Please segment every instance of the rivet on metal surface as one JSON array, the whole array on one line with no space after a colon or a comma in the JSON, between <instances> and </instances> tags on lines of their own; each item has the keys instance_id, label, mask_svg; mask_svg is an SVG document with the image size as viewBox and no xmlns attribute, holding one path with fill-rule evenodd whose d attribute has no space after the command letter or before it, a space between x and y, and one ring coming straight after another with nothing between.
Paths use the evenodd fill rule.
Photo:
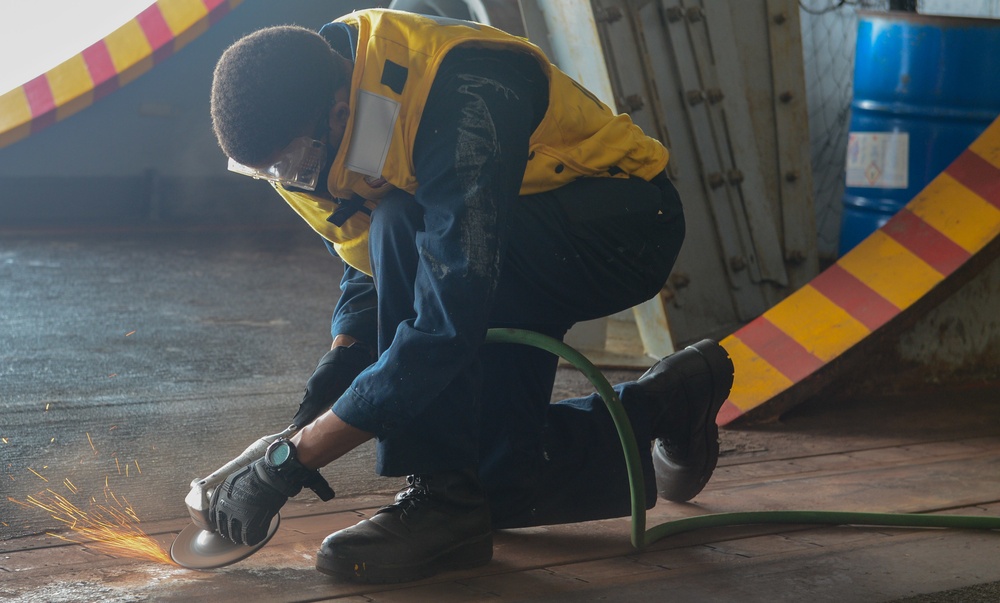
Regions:
<instances>
[{"instance_id":1,"label":"rivet on metal surface","mask_svg":"<svg viewBox=\"0 0 1000 603\"><path fill-rule=\"evenodd\" d=\"M742 183L744 179L744 175L741 170L737 169L732 169L727 172L727 178L730 184L734 185L738 185Z\"/></svg>"},{"instance_id":2,"label":"rivet on metal surface","mask_svg":"<svg viewBox=\"0 0 1000 603\"><path fill-rule=\"evenodd\" d=\"M780 25L784 24L787 20L787 16L783 13L779 13L773 16L773 23Z\"/></svg>"},{"instance_id":3,"label":"rivet on metal surface","mask_svg":"<svg viewBox=\"0 0 1000 603\"><path fill-rule=\"evenodd\" d=\"M746 263L745 259L741 256L732 256L729 260L729 265L731 269L735 272L739 272L746 268Z\"/></svg>"},{"instance_id":4,"label":"rivet on metal surface","mask_svg":"<svg viewBox=\"0 0 1000 603\"><path fill-rule=\"evenodd\" d=\"M687 273L678 271L671 274L669 281L672 286L677 289L681 289L687 287L690 283L690 277Z\"/></svg>"},{"instance_id":5,"label":"rivet on metal surface","mask_svg":"<svg viewBox=\"0 0 1000 603\"><path fill-rule=\"evenodd\" d=\"M793 100L794 96L791 91L783 91L779 96L779 100L783 103L789 103Z\"/></svg>"},{"instance_id":6,"label":"rivet on metal surface","mask_svg":"<svg viewBox=\"0 0 1000 603\"><path fill-rule=\"evenodd\" d=\"M724 185L725 181L722 173L716 172L708 174L707 179L708 184L711 189L716 189Z\"/></svg>"},{"instance_id":7,"label":"rivet on metal surface","mask_svg":"<svg viewBox=\"0 0 1000 603\"><path fill-rule=\"evenodd\" d=\"M630 111L638 111L644 107L644 101L643 97L639 94L632 94L625 97L623 105Z\"/></svg>"},{"instance_id":8,"label":"rivet on metal surface","mask_svg":"<svg viewBox=\"0 0 1000 603\"><path fill-rule=\"evenodd\" d=\"M686 10L686 16L689 22L694 23L702 21L704 16L703 12L701 7L691 7Z\"/></svg>"},{"instance_id":9,"label":"rivet on metal surface","mask_svg":"<svg viewBox=\"0 0 1000 603\"><path fill-rule=\"evenodd\" d=\"M672 6L665 9L664 15L668 22L673 23L677 22L683 19L684 13L684 8L677 6Z\"/></svg>"},{"instance_id":10,"label":"rivet on metal surface","mask_svg":"<svg viewBox=\"0 0 1000 603\"><path fill-rule=\"evenodd\" d=\"M799 178L799 174L797 170L791 170L785 173L785 178L786 182L792 183L796 182Z\"/></svg>"},{"instance_id":11,"label":"rivet on metal surface","mask_svg":"<svg viewBox=\"0 0 1000 603\"><path fill-rule=\"evenodd\" d=\"M623 15L621 8L616 6L611 6L606 8L602 8L595 11L594 17L596 22L613 23L622 19Z\"/></svg>"},{"instance_id":12,"label":"rivet on metal surface","mask_svg":"<svg viewBox=\"0 0 1000 603\"><path fill-rule=\"evenodd\" d=\"M715 104L719 102L724 99L724 93L718 88L711 88L706 91L705 95L707 99L710 104Z\"/></svg>"},{"instance_id":13,"label":"rivet on metal surface","mask_svg":"<svg viewBox=\"0 0 1000 603\"><path fill-rule=\"evenodd\" d=\"M688 90L686 94L687 101L689 105L693 106L697 105L701 103L705 100L705 95L703 91L699 90Z\"/></svg>"}]
</instances>

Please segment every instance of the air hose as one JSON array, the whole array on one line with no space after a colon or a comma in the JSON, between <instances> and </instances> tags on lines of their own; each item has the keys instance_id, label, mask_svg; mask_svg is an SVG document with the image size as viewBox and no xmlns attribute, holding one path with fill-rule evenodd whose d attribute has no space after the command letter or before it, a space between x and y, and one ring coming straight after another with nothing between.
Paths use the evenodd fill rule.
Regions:
<instances>
[{"instance_id":1,"label":"air hose","mask_svg":"<svg viewBox=\"0 0 1000 603\"><path fill-rule=\"evenodd\" d=\"M674 520L646 529L645 489L638 446L626 412L617 394L600 370L581 353L563 342L549 336L529 330L502 328L494 328L487 332L486 342L518 344L536 347L557 355L575 367L591 381L610 412L623 448L630 486L631 502L631 542L638 550L665 537L703 528L769 524L799 524L888 526L899 527L1000 530L1000 517L978 516L822 511L771 511L733 512L701 515Z\"/></svg>"}]
</instances>

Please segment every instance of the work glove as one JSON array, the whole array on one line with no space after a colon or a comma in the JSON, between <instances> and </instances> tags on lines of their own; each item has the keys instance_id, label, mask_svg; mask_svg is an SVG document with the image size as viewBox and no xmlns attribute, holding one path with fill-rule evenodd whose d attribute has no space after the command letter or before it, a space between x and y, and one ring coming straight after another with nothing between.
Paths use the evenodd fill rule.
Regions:
<instances>
[{"instance_id":1,"label":"work glove","mask_svg":"<svg viewBox=\"0 0 1000 603\"><path fill-rule=\"evenodd\" d=\"M315 420L320 414L330 409L335 401L343 394L357 376L374 361L369 347L357 342L349 346L338 346L332 349L323 356L313 374L307 382L304 397L291 423L301 428Z\"/></svg>"},{"instance_id":2,"label":"work glove","mask_svg":"<svg viewBox=\"0 0 1000 603\"><path fill-rule=\"evenodd\" d=\"M318 471L307 469L296 462L294 467L277 469L271 466L262 458L231 475L214 490L210 504L209 513L212 528L222 536L238 544L253 546L263 541L266 537L272 520L289 498L297 495L303 486L310 487L324 502L331 499L336 495Z\"/></svg>"}]
</instances>

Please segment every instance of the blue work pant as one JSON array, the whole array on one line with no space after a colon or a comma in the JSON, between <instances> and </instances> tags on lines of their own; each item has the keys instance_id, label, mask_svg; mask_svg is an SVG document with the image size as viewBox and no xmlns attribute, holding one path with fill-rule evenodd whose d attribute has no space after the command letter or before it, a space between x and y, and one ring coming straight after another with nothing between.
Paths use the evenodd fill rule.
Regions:
<instances>
[{"instance_id":1,"label":"blue work pant","mask_svg":"<svg viewBox=\"0 0 1000 603\"><path fill-rule=\"evenodd\" d=\"M403 435L379 442L380 464L385 474L407 473L411 467L460 468L448 465L462 459L477 459L480 475L488 495L496 527L551 524L626 515L630 512L628 482L620 442L609 413L598 394L550 404L558 358L547 352L522 345L487 344L457 383L446 389ZM574 323L604 316L632 307L658 294L676 258L685 231L681 207L674 187L663 177L656 185L637 179L584 179L550 192L520 198L510 217L509 238L494 302L489 315L489 326L529 329L561 339ZM408 194L398 192L383 200L372 217L371 243L379 301L379 336L390 342L397 324L414 316L412 274L418 259L414 239L423 226L422 209ZM643 458L648 506L655 502L655 488L647 444L653 438L652 421L660 406L629 383L616 386L630 418ZM444 451L432 444L441 441L449 442Z\"/></svg>"},{"instance_id":2,"label":"blue work pant","mask_svg":"<svg viewBox=\"0 0 1000 603\"><path fill-rule=\"evenodd\" d=\"M474 61L458 62L437 77L419 127L414 158L419 185L417 196L394 190L371 213L370 251L378 300L378 345L383 365L397 354L385 352L400 338L434 342L439 334L463 352L449 355L435 347L433 358L449 358L447 366L434 366L412 349L399 357L416 359L389 372L407 382L435 384L435 395L378 440L378 469L384 476L478 468L497 528L546 524L628 515L631 507L623 453L611 418L598 395L550 404L558 358L528 346L505 344L480 345L488 327L509 327L533 330L560 339L573 324L623 311L658 294L676 260L684 235L683 211L675 189L663 174L650 182L636 178L583 178L549 192L519 197L520 181L530 157L528 139L547 100L538 95L545 89L527 67L479 58ZM618 388L642 451L648 504L656 502L648 445L660 404L628 383ZM423 364L423 371L440 371L449 378L410 374L410 367Z\"/></svg>"}]
</instances>

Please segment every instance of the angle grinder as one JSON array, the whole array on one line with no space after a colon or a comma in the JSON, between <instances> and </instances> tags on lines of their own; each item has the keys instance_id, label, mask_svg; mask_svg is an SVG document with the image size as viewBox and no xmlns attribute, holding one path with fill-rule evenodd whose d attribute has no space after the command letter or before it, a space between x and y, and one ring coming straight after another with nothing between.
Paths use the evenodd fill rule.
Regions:
<instances>
[{"instance_id":1,"label":"angle grinder","mask_svg":"<svg viewBox=\"0 0 1000 603\"><path fill-rule=\"evenodd\" d=\"M263 540L257 544L251 546L235 543L221 536L212 529L209 517L210 502L215 489L233 473L249 465L263 456L269 445L280 438L289 438L299 430L294 423L280 433L264 436L245 449L241 454L206 477L192 481L190 490L185 500L192 523L183 529L174 540L170 549L170 555L173 561L185 568L201 570L213 569L229 565L250 556L266 544L277 530L281 516L275 515Z\"/></svg>"}]
</instances>

